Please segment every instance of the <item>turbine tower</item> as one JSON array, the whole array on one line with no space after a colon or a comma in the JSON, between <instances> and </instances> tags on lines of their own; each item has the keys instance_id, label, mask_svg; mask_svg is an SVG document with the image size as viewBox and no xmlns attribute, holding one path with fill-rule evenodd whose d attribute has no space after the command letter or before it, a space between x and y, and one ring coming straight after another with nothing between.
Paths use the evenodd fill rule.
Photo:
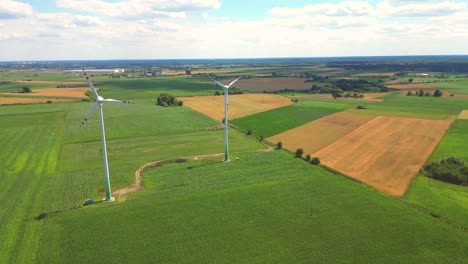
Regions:
<instances>
[{"instance_id":1,"label":"turbine tower","mask_svg":"<svg viewBox=\"0 0 468 264\"><path fill-rule=\"evenodd\" d=\"M224 136L225 152L225 156L224 161L227 162L231 160L229 160L228 145L228 106L229 100L228 93L228 89L242 77L239 77L228 84L230 85L225 85L215 80L214 81L216 85L222 87L224 92Z\"/></svg>"},{"instance_id":2,"label":"turbine tower","mask_svg":"<svg viewBox=\"0 0 468 264\"><path fill-rule=\"evenodd\" d=\"M82 122L80 127L82 127L91 115L96 111L97 107L99 107L100 119L100 124L102 143L102 147L104 167L104 174L106 197L103 202L111 202L115 200L113 196L112 198L110 184L108 163L106 142L105 133L103 113L102 107L104 102L119 103L129 103L131 102L112 99L105 99L98 94L95 88L84 69L83 68L83 72L91 91L94 94L96 102L91 109Z\"/></svg>"}]
</instances>

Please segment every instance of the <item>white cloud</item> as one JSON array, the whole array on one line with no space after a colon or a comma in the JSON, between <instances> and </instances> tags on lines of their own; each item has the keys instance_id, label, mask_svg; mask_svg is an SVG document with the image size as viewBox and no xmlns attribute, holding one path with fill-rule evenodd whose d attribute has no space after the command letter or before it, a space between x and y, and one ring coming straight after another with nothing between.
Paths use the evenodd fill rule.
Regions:
<instances>
[{"instance_id":1,"label":"white cloud","mask_svg":"<svg viewBox=\"0 0 468 264\"><path fill-rule=\"evenodd\" d=\"M54 28L65 28L84 27L88 27L92 26L97 27L101 27L105 25L105 24L100 18L92 16L78 15L67 13L41 13L36 15L37 21L34 23L38 23Z\"/></svg>"},{"instance_id":2,"label":"white cloud","mask_svg":"<svg viewBox=\"0 0 468 264\"><path fill-rule=\"evenodd\" d=\"M0 0L0 19L11 19L29 16L33 14L33 9L31 5L23 3L18 1L10 0Z\"/></svg>"},{"instance_id":3,"label":"white cloud","mask_svg":"<svg viewBox=\"0 0 468 264\"><path fill-rule=\"evenodd\" d=\"M274 15L286 16L309 15L339 16L362 16L369 15L375 10L368 2L351 1L335 4L325 3L312 5L308 5L304 7L300 8L274 8L268 11Z\"/></svg>"},{"instance_id":4,"label":"white cloud","mask_svg":"<svg viewBox=\"0 0 468 264\"><path fill-rule=\"evenodd\" d=\"M380 15L384 16L393 17L430 17L445 16L453 14L464 11L466 8L466 4L457 2L450 2L448 1L436 3L407 4L399 5L391 5L391 1L385 1L377 4L377 11Z\"/></svg>"},{"instance_id":5,"label":"white cloud","mask_svg":"<svg viewBox=\"0 0 468 264\"><path fill-rule=\"evenodd\" d=\"M80 1L72 0L56 0L57 6L63 8L96 13L107 16L128 19L140 19L143 17L152 17L183 18L186 16L186 12L201 11L205 11L218 8L221 4L216 0L128 0L113 2L109 2L101 0L84 0Z\"/></svg>"}]
</instances>

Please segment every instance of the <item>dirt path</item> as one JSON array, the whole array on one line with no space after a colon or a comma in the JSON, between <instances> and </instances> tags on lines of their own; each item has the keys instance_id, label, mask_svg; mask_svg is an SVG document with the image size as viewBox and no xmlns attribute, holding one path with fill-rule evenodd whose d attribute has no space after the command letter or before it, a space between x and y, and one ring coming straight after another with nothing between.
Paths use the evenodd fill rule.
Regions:
<instances>
[{"instance_id":1,"label":"dirt path","mask_svg":"<svg viewBox=\"0 0 468 264\"><path fill-rule=\"evenodd\" d=\"M135 171L134 176L134 182L131 186L124 188L119 189L113 192L114 195L122 196L127 194L130 193L137 192L142 190L141 181L141 173L145 168L155 166L163 162L170 161L168 160L161 160L157 161L153 161L145 164L140 167ZM185 159L187 160L192 159L194 160L210 158L216 157L225 155L223 154L225 153L217 153L213 154L199 155L179 158L180 159ZM274 151L274 147L268 145L268 148L259 150L256 151L265 152ZM123 199L119 199L120 201L125 200Z\"/></svg>"}]
</instances>

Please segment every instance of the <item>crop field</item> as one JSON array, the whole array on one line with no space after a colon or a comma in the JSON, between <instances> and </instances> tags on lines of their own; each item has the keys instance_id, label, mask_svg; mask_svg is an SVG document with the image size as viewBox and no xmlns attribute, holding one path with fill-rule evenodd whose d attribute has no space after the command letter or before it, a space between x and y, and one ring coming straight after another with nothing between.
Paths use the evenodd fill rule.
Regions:
<instances>
[{"instance_id":1,"label":"crop field","mask_svg":"<svg viewBox=\"0 0 468 264\"><path fill-rule=\"evenodd\" d=\"M59 211L68 211L78 206L88 197L100 198L103 194L102 163L100 135L96 115L80 130L79 123L92 105L88 102L74 104L59 104L2 106L0 136L2 166L0 166L0 201L2 205L0 209L0 263L15 263L36 262L39 240L47 221L36 220L39 215ZM217 123L185 107L171 108L158 107L140 100L136 105L106 105L104 110L108 137L108 148L112 187L128 186L133 180L133 172L144 163L160 159L177 158L183 156L217 153L223 152L223 134L221 130L206 130ZM233 155L239 151L266 148L256 140L246 138L233 130L230 134ZM168 120L178 119L175 125ZM134 118L126 118L130 114ZM141 112L146 114L134 115Z\"/></svg>"},{"instance_id":2,"label":"crop field","mask_svg":"<svg viewBox=\"0 0 468 264\"><path fill-rule=\"evenodd\" d=\"M418 176L413 182L403 198L411 203L430 211L434 215L441 217L450 222L456 225L465 226L463 227L468 228L468 187L456 185L436 180L423 176Z\"/></svg>"},{"instance_id":3,"label":"crop field","mask_svg":"<svg viewBox=\"0 0 468 264\"><path fill-rule=\"evenodd\" d=\"M339 79L365 80L376 84L387 81L399 64L375 65L375 72L353 57L351 62L315 62L311 64L301 59L292 63L277 61L225 64L217 61L190 65L176 64L166 67L166 62L153 65L148 61L138 61L126 68L125 74L106 74L90 71L91 78L102 97L129 100L135 104L103 104L112 192L116 199L115 203L102 203L104 188L101 137L97 112L80 128L81 123L95 102L83 101L86 84L82 75L63 71L85 62L51 69L50 63L25 65L39 70L17 70L21 65L0 64L0 124L0 263L95 263L101 260L112 263L464 263L468 257L468 188L429 179L418 172L425 163L452 156L468 161L468 109L463 87L444 88L444 97L401 96L403 91L380 93L365 93L363 99L334 99L329 95L313 95L308 91L313 84L334 86ZM224 147L224 131L222 127L224 95L214 96L215 91L223 92L211 82L210 77L225 82L239 75L254 77L236 82L236 88L256 92L230 96L229 113L231 128L229 132L230 162L222 162ZM434 80L425 91L433 91L437 85L460 85L468 78L459 74L434 73L428 80ZM184 106L162 107L154 104L160 93L169 93L184 101ZM298 148L321 159L321 165L314 165L291 154ZM104 62L94 61L85 68L96 69L118 67L119 61ZM293 78L284 76L307 76L314 78L323 75L322 83L303 82L308 78ZM145 76L145 72L162 70L178 76ZM285 91L286 96L262 92L296 88L304 91ZM417 72L396 80L419 79ZM284 150L276 150L270 145L282 141ZM33 93L17 94L25 86L31 88ZM87 198L95 199L93 205L83 206ZM131 192L124 192L136 182L139 186ZM192 70L192 75L184 75L187 68ZM62 84L69 88L52 88Z\"/></svg>"},{"instance_id":4,"label":"crop field","mask_svg":"<svg viewBox=\"0 0 468 264\"><path fill-rule=\"evenodd\" d=\"M468 120L458 119L453 122L453 123L443 138L434 152L430 159L432 161L438 161L445 158L452 156L458 157L468 163L468 155L467 151L468 145Z\"/></svg>"},{"instance_id":5,"label":"crop field","mask_svg":"<svg viewBox=\"0 0 468 264\"><path fill-rule=\"evenodd\" d=\"M322 163L356 179L394 196L399 196L403 195L411 182L437 145L450 125L450 121L387 117L378 117L364 125L316 153L315 155L321 158Z\"/></svg>"},{"instance_id":6,"label":"crop field","mask_svg":"<svg viewBox=\"0 0 468 264\"><path fill-rule=\"evenodd\" d=\"M458 79L451 79L451 81L445 82L440 82L432 83L433 86L439 88L445 89L451 92L466 94L468 94L468 79L464 78L465 79L462 78Z\"/></svg>"},{"instance_id":7,"label":"crop field","mask_svg":"<svg viewBox=\"0 0 468 264\"><path fill-rule=\"evenodd\" d=\"M423 90L430 89L434 89L434 86L430 85L432 84L420 83L410 83L406 84L390 84L385 86L392 89L405 90L411 90L411 91L423 89Z\"/></svg>"},{"instance_id":8,"label":"crop field","mask_svg":"<svg viewBox=\"0 0 468 264\"><path fill-rule=\"evenodd\" d=\"M46 103L50 101L54 103L61 102L73 102L73 100L61 99L54 99L36 98L32 98L12 97L0 97L0 105L6 105L25 104L42 104Z\"/></svg>"},{"instance_id":9,"label":"crop field","mask_svg":"<svg viewBox=\"0 0 468 264\"><path fill-rule=\"evenodd\" d=\"M464 119L464 120L468 119L468 110L464 110L458 115L457 119Z\"/></svg>"},{"instance_id":10,"label":"crop field","mask_svg":"<svg viewBox=\"0 0 468 264\"><path fill-rule=\"evenodd\" d=\"M16 96L28 96L59 97L71 97L84 98L86 97L85 93L89 88L85 87L87 88L53 88L35 89L30 93L19 93L13 94Z\"/></svg>"},{"instance_id":11,"label":"crop field","mask_svg":"<svg viewBox=\"0 0 468 264\"><path fill-rule=\"evenodd\" d=\"M270 152L246 152L239 154L240 160L227 163L212 160L167 164L143 171L144 192L129 195L125 203L117 203L80 209L48 217L46 230L39 249L39 261L46 263L92 263L97 257L112 262L205 263L209 262L248 263L271 263L280 259L282 263L320 263L329 261L362 263L373 262L463 262L466 255L464 250L468 245L466 232L456 229L352 180L332 174L316 166L312 166L282 151ZM111 241L111 246L102 247L104 240Z\"/></svg>"},{"instance_id":12,"label":"crop field","mask_svg":"<svg viewBox=\"0 0 468 264\"><path fill-rule=\"evenodd\" d=\"M244 90L255 92L262 92L266 91L268 92L277 91L285 89L296 90L309 90L315 84L319 86L326 85L322 83L317 83L305 82L306 79L302 78L282 77L278 78L262 78L242 79L238 81L235 85L235 87Z\"/></svg>"},{"instance_id":13,"label":"crop field","mask_svg":"<svg viewBox=\"0 0 468 264\"><path fill-rule=\"evenodd\" d=\"M332 143L374 118L376 116L355 114L347 111L343 111L326 116L306 124L268 138L267 140L275 144L280 141L283 143L283 147L293 152L299 148L303 148L306 155L307 154L312 154Z\"/></svg>"},{"instance_id":14,"label":"crop field","mask_svg":"<svg viewBox=\"0 0 468 264\"><path fill-rule=\"evenodd\" d=\"M382 98L392 93L390 92L383 92L381 93L362 93L363 97L364 98L354 98L350 97L346 98L346 97L337 98L337 100L346 100L367 101L382 102L385 100L380 98ZM319 98L330 99L334 99L332 95L330 94L302 94L298 95L292 95L288 97L295 98Z\"/></svg>"},{"instance_id":15,"label":"crop field","mask_svg":"<svg viewBox=\"0 0 468 264\"><path fill-rule=\"evenodd\" d=\"M233 120L230 122L243 131L252 130L253 134L267 138L280 133L299 126L314 120L342 110L340 106L324 103L326 104L313 102L309 103L297 103L288 106L275 109L265 112Z\"/></svg>"},{"instance_id":16,"label":"crop field","mask_svg":"<svg viewBox=\"0 0 468 264\"><path fill-rule=\"evenodd\" d=\"M229 95L229 119L234 119L270 110L276 108L286 106L292 104L291 100L286 97L272 94L238 94L238 95ZM224 117L224 95L218 96L207 96L185 97L178 98L183 101L185 105L218 121L222 121Z\"/></svg>"}]
</instances>

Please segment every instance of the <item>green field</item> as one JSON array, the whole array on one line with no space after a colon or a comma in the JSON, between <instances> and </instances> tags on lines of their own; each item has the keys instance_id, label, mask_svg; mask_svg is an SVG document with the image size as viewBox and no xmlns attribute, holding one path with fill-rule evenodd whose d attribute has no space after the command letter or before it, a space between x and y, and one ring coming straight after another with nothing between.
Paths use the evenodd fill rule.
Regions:
<instances>
[{"instance_id":1,"label":"green field","mask_svg":"<svg viewBox=\"0 0 468 264\"><path fill-rule=\"evenodd\" d=\"M408 191L405 195L405 200L406 200L429 211L437 217L441 217L445 220L454 224L468 228L468 188L465 186L460 186L440 181L423 176L418 176L413 183Z\"/></svg>"},{"instance_id":2,"label":"green field","mask_svg":"<svg viewBox=\"0 0 468 264\"><path fill-rule=\"evenodd\" d=\"M468 92L468 79L464 79L462 78L458 79L454 78L451 78L450 81L446 82L439 82L429 84L431 85L438 88L442 88L447 90L451 92L458 93L467 94Z\"/></svg>"},{"instance_id":3,"label":"green field","mask_svg":"<svg viewBox=\"0 0 468 264\"><path fill-rule=\"evenodd\" d=\"M340 106L336 105L311 102L307 102L305 103L299 103L252 115L232 120L231 123L243 131L252 130L253 134L258 136L262 136L266 138L288 130L299 126L314 120L336 112L341 110Z\"/></svg>"},{"instance_id":4,"label":"green field","mask_svg":"<svg viewBox=\"0 0 468 264\"><path fill-rule=\"evenodd\" d=\"M103 204L104 188L100 132L97 112L81 129L79 125L94 103L85 102L0 106L0 263L331 263L464 263L468 257L468 192L466 187L453 185L418 176L403 199L396 199L321 166L313 166L283 150L267 151L266 145L231 128L230 135L231 163L221 162L221 156L195 159L191 157L223 153L223 131L217 122L187 107L160 107L155 105L155 98L162 92L188 96L210 94L217 88L204 77L111 78L107 75L97 74L91 77L103 96L134 101L135 104L105 104L104 109L111 182L113 191L133 184L135 169L152 161L164 161L161 166L148 167L142 173L142 191L118 197L115 203ZM468 100L458 98L406 97L394 93L383 98L384 102L328 99L304 97L292 105L233 120L232 124L244 132L251 130L255 136L269 137L333 113L346 110L362 114L398 116L431 119L451 119L466 108ZM431 161L455 155L468 163L468 120L456 120L431 157ZM18 71L0 71L0 81L31 79L31 87L37 89L56 86L33 81L83 81L83 77L73 74ZM257 74L274 70L281 74L298 71L319 72L340 70L309 66L286 67L272 65L259 67L247 66L215 69L216 73L231 74L242 72ZM0 91L19 89L23 84L0 84ZM95 198L96 204L84 207L83 203L86 198ZM356 110L357 105L365 106L367 110Z\"/></svg>"},{"instance_id":5,"label":"green field","mask_svg":"<svg viewBox=\"0 0 468 264\"><path fill-rule=\"evenodd\" d=\"M439 161L450 156L454 156L463 160L468 164L468 151L467 153L468 145L468 120L457 119L453 123L442 140L441 141L431 157L429 161Z\"/></svg>"},{"instance_id":6,"label":"green field","mask_svg":"<svg viewBox=\"0 0 468 264\"><path fill-rule=\"evenodd\" d=\"M204 263L323 263L331 260L335 263L404 263L439 262L460 263L466 260L467 234L354 181L338 176L294 158L285 152L239 153L240 160L227 164L217 161L196 161L180 164L167 164L144 172L145 191L128 197L126 202L86 208L47 217L48 230L41 242L40 261L50 263L74 263L93 262L98 257L109 262Z\"/></svg>"},{"instance_id":7,"label":"green field","mask_svg":"<svg viewBox=\"0 0 468 264\"><path fill-rule=\"evenodd\" d=\"M77 104L58 104L15 106L1 107L3 115L0 115L1 147L0 156L2 163L0 170L0 200L3 204L0 208L0 249L0 263L23 263L36 260L39 238L43 233L44 221L35 220L40 214L67 210L77 207L85 198L92 197L99 199L103 194L102 160L97 115L93 116L85 127L79 132L79 123L91 106L90 102ZM106 129L109 134L108 147L112 187L127 186L133 181L133 172L144 163L155 160L202 154L219 153L223 151L223 135L221 130L205 130L218 123L187 108L161 108L149 103L141 102L135 105L106 105L105 110ZM258 142L244 137L240 133L233 131L230 135L233 152L244 150L266 148ZM160 124L169 122L169 118L178 120L171 126ZM113 129L120 129L120 133L112 133Z\"/></svg>"}]
</instances>

